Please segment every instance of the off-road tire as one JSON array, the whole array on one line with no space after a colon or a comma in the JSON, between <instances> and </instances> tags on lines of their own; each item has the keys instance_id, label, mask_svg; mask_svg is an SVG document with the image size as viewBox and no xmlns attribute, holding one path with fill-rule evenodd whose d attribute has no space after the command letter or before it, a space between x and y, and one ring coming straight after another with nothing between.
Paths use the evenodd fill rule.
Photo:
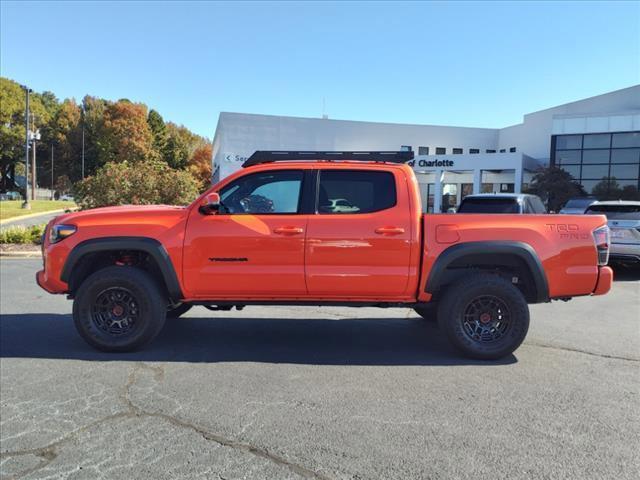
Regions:
<instances>
[{"instance_id":1,"label":"off-road tire","mask_svg":"<svg viewBox=\"0 0 640 480\"><path fill-rule=\"evenodd\" d=\"M467 277L447 287L439 303L438 316L440 328L447 336L452 345L468 357L484 360L492 360L504 357L514 352L520 345L526 336L529 325L529 309L525 298L521 291L507 280L495 274L479 273Z\"/></svg>"},{"instance_id":2,"label":"off-road tire","mask_svg":"<svg viewBox=\"0 0 640 480\"><path fill-rule=\"evenodd\" d=\"M167 301L156 281L145 271L133 267L123 266L109 266L94 273L83 281L75 296L73 307L73 317L76 328L83 339L96 349L107 352L125 352L137 350L152 341L161 330L165 322Z\"/></svg>"}]
</instances>

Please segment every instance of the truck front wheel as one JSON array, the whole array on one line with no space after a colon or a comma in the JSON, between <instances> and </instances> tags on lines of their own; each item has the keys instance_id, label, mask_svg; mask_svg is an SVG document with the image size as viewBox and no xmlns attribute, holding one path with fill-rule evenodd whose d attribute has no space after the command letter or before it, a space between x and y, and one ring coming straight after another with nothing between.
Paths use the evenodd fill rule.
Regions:
<instances>
[{"instance_id":1,"label":"truck front wheel","mask_svg":"<svg viewBox=\"0 0 640 480\"><path fill-rule=\"evenodd\" d=\"M163 327L166 316L166 300L163 296L159 287L152 277L146 272L136 268L124 266L110 266L96 272L85 279L76 293L73 306L73 316L75 325L82 338L96 349L109 352L124 352L136 350L153 340Z\"/></svg>"},{"instance_id":2,"label":"truck front wheel","mask_svg":"<svg viewBox=\"0 0 640 480\"><path fill-rule=\"evenodd\" d=\"M454 346L468 357L485 360L498 359L510 354L518 348L527 334L529 323L529 309L523 294L512 283L497 275L480 273L466 277L448 287L439 304L438 317L440 326Z\"/></svg>"}]
</instances>

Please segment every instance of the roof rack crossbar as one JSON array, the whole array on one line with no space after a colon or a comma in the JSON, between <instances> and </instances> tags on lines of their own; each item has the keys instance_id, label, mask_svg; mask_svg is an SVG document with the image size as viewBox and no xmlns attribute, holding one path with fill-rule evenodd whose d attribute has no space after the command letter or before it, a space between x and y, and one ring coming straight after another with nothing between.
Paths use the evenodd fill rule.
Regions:
<instances>
[{"instance_id":1,"label":"roof rack crossbar","mask_svg":"<svg viewBox=\"0 0 640 480\"><path fill-rule=\"evenodd\" d=\"M259 164L283 161L356 161L374 162L405 163L414 159L414 151L261 151L259 150L250 156L242 165L244 168Z\"/></svg>"}]
</instances>

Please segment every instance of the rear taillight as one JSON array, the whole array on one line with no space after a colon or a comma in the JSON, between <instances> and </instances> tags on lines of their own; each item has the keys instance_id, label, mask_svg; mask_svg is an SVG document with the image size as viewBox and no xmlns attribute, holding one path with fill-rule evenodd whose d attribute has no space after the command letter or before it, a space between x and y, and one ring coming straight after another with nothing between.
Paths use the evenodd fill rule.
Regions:
<instances>
[{"instance_id":1,"label":"rear taillight","mask_svg":"<svg viewBox=\"0 0 640 480\"><path fill-rule=\"evenodd\" d=\"M598 256L598 265L607 265L609 259L609 255L610 235L608 226L605 225L593 231L594 240L596 245Z\"/></svg>"}]
</instances>

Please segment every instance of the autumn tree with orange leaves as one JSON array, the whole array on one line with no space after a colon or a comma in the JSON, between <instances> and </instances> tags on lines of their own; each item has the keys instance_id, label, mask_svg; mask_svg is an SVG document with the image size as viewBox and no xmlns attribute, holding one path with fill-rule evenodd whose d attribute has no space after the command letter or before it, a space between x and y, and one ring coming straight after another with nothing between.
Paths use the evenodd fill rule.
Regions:
<instances>
[{"instance_id":1,"label":"autumn tree with orange leaves","mask_svg":"<svg viewBox=\"0 0 640 480\"><path fill-rule=\"evenodd\" d=\"M188 167L188 171L192 174L199 184L200 188L203 190L207 188L211 185L212 169L212 144L207 144L197 148L189 161Z\"/></svg>"}]
</instances>

